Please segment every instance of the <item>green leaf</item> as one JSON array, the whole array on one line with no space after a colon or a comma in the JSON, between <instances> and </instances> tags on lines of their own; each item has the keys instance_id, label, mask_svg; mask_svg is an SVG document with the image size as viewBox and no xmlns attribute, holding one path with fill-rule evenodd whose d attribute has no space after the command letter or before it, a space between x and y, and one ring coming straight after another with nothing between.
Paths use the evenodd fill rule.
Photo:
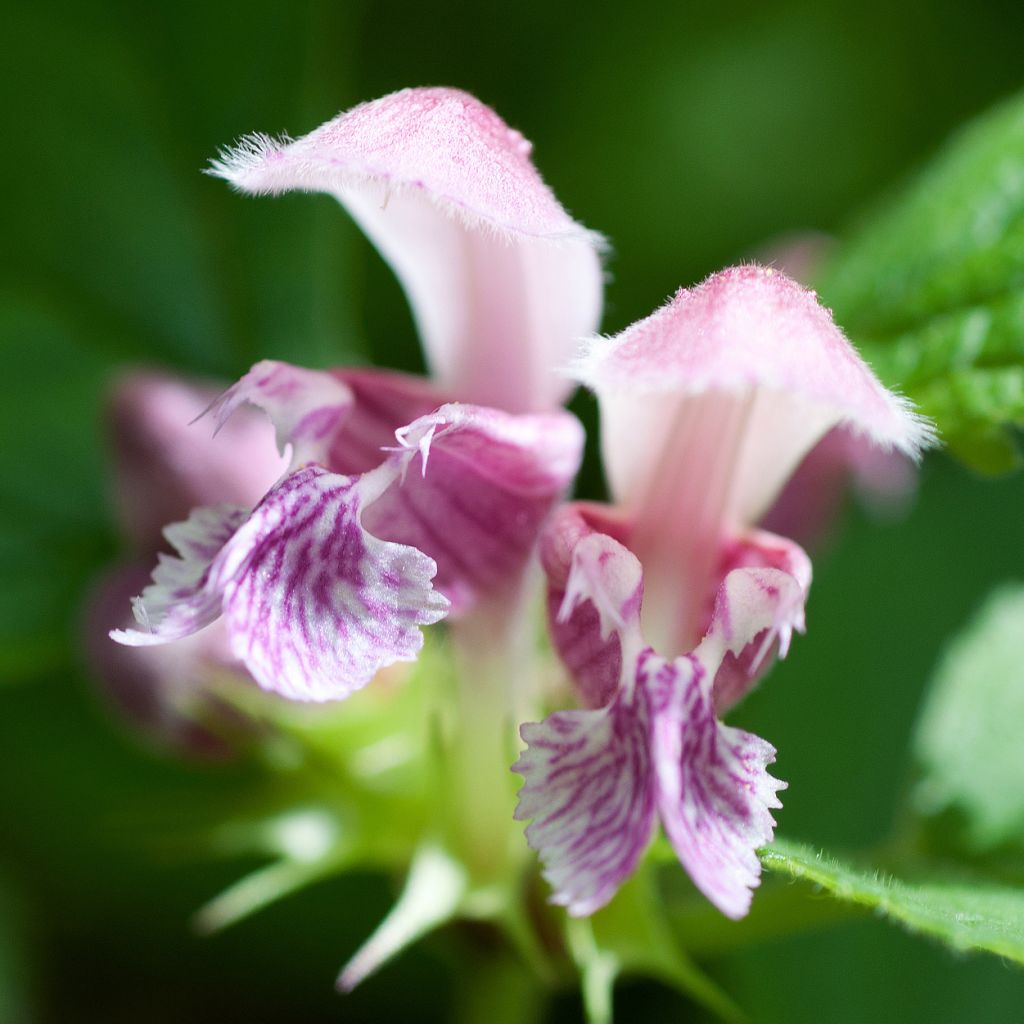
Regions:
<instances>
[{"instance_id":1,"label":"green leaf","mask_svg":"<svg viewBox=\"0 0 1024 1024\"><path fill-rule=\"evenodd\" d=\"M963 877L932 876L921 880L902 880L830 858L807 844L778 840L761 854L762 862L768 870L813 883L838 900L871 909L916 932L932 936L961 951L980 950L991 952L1024 965L1024 890L1001 884Z\"/></svg>"},{"instance_id":2,"label":"green leaf","mask_svg":"<svg viewBox=\"0 0 1024 1024\"><path fill-rule=\"evenodd\" d=\"M994 592L968 627L951 644L940 665L916 729L914 753L922 774L913 794L915 809L928 816L953 811L960 816L965 843L976 853L984 853L1007 844L1024 842L1024 745L1021 741L1020 724L1024 719L1024 585L1014 583Z\"/></svg>"},{"instance_id":3,"label":"green leaf","mask_svg":"<svg viewBox=\"0 0 1024 1024\"><path fill-rule=\"evenodd\" d=\"M1017 96L962 130L904 192L888 202L834 257L818 280L820 288L836 317L887 382L908 393L934 421L956 454L982 471L1004 471L1019 463L1011 427L1024 426L1024 140L1024 96Z\"/></svg>"}]
</instances>

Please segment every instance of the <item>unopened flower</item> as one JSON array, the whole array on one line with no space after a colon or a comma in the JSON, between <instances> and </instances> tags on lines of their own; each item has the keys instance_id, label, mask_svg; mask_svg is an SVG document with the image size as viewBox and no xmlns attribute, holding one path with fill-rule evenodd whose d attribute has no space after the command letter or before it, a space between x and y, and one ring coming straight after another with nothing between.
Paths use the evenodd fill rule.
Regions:
<instances>
[{"instance_id":1,"label":"unopened flower","mask_svg":"<svg viewBox=\"0 0 1024 1024\"><path fill-rule=\"evenodd\" d=\"M658 820L693 882L725 915L745 914L761 871L755 850L772 838L779 783L766 771L776 752L766 741L718 721L758 680L775 655L785 656L793 630L801 630L812 567L797 544L755 528L801 460L831 429L842 426L870 444L915 456L931 437L928 427L876 380L811 293L775 271L747 265L718 273L617 336L590 342L576 367L577 378L596 392L601 408L603 456L615 506L571 505L560 510L544 534L542 553L548 578L552 636L586 709L560 712L521 731L528 746L515 768L524 776L517 816L533 820L526 837L539 852L556 901L577 915L589 914L608 901L642 856Z\"/></svg>"},{"instance_id":2,"label":"unopened flower","mask_svg":"<svg viewBox=\"0 0 1024 1024\"><path fill-rule=\"evenodd\" d=\"M111 457L113 509L131 555L95 585L86 609L86 650L99 690L135 731L172 750L189 755L225 754L225 744L198 721L215 713L210 692L215 680L246 676L221 626L213 624L174 648L128 648L109 643L106 633L129 624L129 599L146 581L150 567L165 544L162 532L166 522L186 517L194 506L220 502L256 502L287 466L274 449L272 427L253 409L235 418L217 440L188 427L217 398L218 390L207 383L187 382L149 369L124 372L112 382L107 403L106 430Z\"/></svg>"}]
</instances>

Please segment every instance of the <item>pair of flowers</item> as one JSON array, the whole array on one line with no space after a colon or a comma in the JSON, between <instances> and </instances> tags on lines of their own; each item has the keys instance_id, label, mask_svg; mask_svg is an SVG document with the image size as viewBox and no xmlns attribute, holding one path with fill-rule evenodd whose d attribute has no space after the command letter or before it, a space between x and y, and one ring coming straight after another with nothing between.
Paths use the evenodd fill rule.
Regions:
<instances>
[{"instance_id":1,"label":"pair of flowers","mask_svg":"<svg viewBox=\"0 0 1024 1024\"><path fill-rule=\"evenodd\" d=\"M583 705L521 728L526 747L513 769L524 777L517 813L554 889L554 901L583 916L605 904L637 864L659 819L681 862L708 898L730 917L745 914L760 873L755 850L771 838L779 784L766 770L775 753L769 743L720 722L803 626L811 563L797 543L756 529L796 467L823 438L840 430L860 443L915 456L930 437L927 426L876 380L811 293L775 271L747 265L718 273L614 338L593 337L601 312L601 239L573 221L536 173L527 142L472 96L448 89L410 89L358 107L293 143L253 135L214 165L214 172L247 193L319 190L336 195L397 272L414 312L434 381L369 370L310 371L280 363L260 362L212 407L219 427L247 403L270 415L285 473L256 504L208 504L165 532L179 555L161 557L151 584L133 604L138 627L111 634L136 648L184 640L211 626L256 683L289 699L318 701L345 698L390 663L415 659L427 624L520 614L537 551L546 577L550 635ZM603 454L613 505L562 503L580 463L584 432L560 405L575 380L592 389L600 404Z\"/></svg>"}]
</instances>

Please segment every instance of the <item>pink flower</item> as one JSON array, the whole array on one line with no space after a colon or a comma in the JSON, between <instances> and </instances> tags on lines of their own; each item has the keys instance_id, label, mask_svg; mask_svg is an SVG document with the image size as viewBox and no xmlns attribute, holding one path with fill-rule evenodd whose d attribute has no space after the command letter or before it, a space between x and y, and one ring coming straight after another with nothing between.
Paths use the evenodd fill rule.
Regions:
<instances>
[{"instance_id":1,"label":"pink flower","mask_svg":"<svg viewBox=\"0 0 1024 1024\"><path fill-rule=\"evenodd\" d=\"M142 647L181 639L221 620L234 653L261 686L296 700L344 698L388 664L414 659L422 644L421 626L470 612L479 601L514 592L533 551L542 523L574 477L583 443L579 422L557 407L572 383L555 373L578 337L596 328L601 302L600 239L570 219L529 160L530 145L476 99L451 89L411 89L356 107L294 143L252 135L214 165L213 172L245 192L276 193L292 189L327 191L339 199L391 263L407 291L436 380L433 384L385 371L314 371L268 362L258 364L221 398L215 413L221 426L243 402L264 408L275 425L279 447L291 449L291 469L255 507L245 503L200 508L166 532L179 557L163 559L134 610L139 628L112 633L121 643Z\"/></svg>"},{"instance_id":2,"label":"pink flower","mask_svg":"<svg viewBox=\"0 0 1024 1024\"><path fill-rule=\"evenodd\" d=\"M216 755L226 753L223 743L195 720L213 712L209 686L216 678L245 673L231 651L223 626L213 625L172 649L128 648L111 644L105 635L110 629L127 626L130 619L128 600L146 580L149 566L163 546L162 527L167 520L185 517L194 506L221 501L256 502L287 466L274 449L272 426L251 409L231 422L218 440L188 426L217 398L217 389L206 384L188 383L153 371L133 371L122 374L112 385L107 406L107 436L112 456L114 509L131 551L131 560L108 573L95 587L86 611L86 651L101 691L131 726L161 745L185 754Z\"/></svg>"},{"instance_id":3,"label":"pink flower","mask_svg":"<svg viewBox=\"0 0 1024 1024\"><path fill-rule=\"evenodd\" d=\"M338 199L390 263L404 287L420 331L431 373L439 388L463 401L519 412L556 410L571 388L571 381L552 372L568 360L578 339L596 329L601 315L603 284L599 255L603 240L574 221L544 183L530 159L532 145L475 97L450 88L407 89L356 107L296 141L276 141L262 134L248 137L214 164L212 171L245 193L264 195L296 190L326 192Z\"/></svg>"},{"instance_id":4,"label":"pink flower","mask_svg":"<svg viewBox=\"0 0 1024 1024\"><path fill-rule=\"evenodd\" d=\"M593 338L576 364L576 377L596 392L600 404L604 461L615 507L572 505L562 508L545 531L541 550L548 579L552 637L586 709L565 711L521 730L528 747L514 767L525 779L516 816L533 820L526 837L540 854L557 903L582 916L605 904L638 862L658 820L692 880L723 913L736 918L746 913L761 870L755 851L772 838L779 783L766 770L776 752L766 741L718 721L760 677L776 655L785 656L793 630L802 630L812 567L797 544L755 529L803 458L831 429L844 428L865 442L914 457L932 439L929 427L877 381L811 293L775 271L748 265L719 272L612 339Z\"/></svg>"}]
</instances>

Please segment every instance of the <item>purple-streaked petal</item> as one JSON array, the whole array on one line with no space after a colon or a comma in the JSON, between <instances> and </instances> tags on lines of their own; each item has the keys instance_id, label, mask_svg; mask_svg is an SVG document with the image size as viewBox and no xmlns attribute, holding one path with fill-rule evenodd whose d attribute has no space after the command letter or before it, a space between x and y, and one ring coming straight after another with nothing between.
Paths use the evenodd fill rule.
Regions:
<instances>
[{"instance_id":1,"label":"purple-streaked petal","mask_svg":"<svg viewBox=\"0 0 1024 1024\"><path fill-rule=\"evenodd\" d=\"M452 401L453 397L423 377L377 369L343 369L331 371L350 389L354 400L351 410L324 463L332 472L348 475L364 473L380 464L384 457L384 450L394 446L396 431Z\"/></svg>"},{"instance_id":2,"label":"purple-streaked petal","mask_svg":"<svg viewBox=\"0 0 1024 1024\"><path fill-rule=\"evenodd\" d=\"M635 867L650 840L654 824L655 803L651 756L651 722L646 689L641 686L620 694L606 709L556 712L541 723L522 725L521 736L528 746L512 769L524 778L515 815L517 820L534 819L525 832L530 846L537 851L544 866L543 874L553 888L552 903L566 906L572 916L587 916L606 904Z\"/></svg>"},{"instance_id":3,"label":"purple-streaked petal","mask_svg":"<svg viewBox=\"0 0 1024 1024\"><path fill-rule=\"evenodd\" d=\"M191 425L217 397L216 385L182 380L158 372L137 370L120 375L111 386L107 407L107 431L113 456L114 506L123 532L141 554L151 555L162 547L164 524L186 519L194 507L225 502L252 507L286 469L286 462L275 452L272 426L257 412L243 409L215 439L200 425Z\"/></svg>"},{"instance_id":4,"label":"purple-streaked petal","mask_svg":"<svg viewBox=\"0 0 1024 1024\"><path fill-rule=\"evenodd\" d=\"M168 529L168 535L182 553L182 559L163 559L154 576L154 583L136 602L136 617L148 630L114 631L118 642L134 645L161 643L195 632L222 613L233 653L261 686L290 699L316 701L342 699L369 681L378 669L399 661L414 660L423 643L419 628L445 616L449 602L430 585L437 564L419 550L373 536L362 526L362 513L402 472L398 457L362 477L343 477L311 465L294 473L272 489L252 513L197 509L188 523Z\"/></svg>"},{"instance_id":5,"label":"purple-streaked petal","mask_svg":"<svg viewBox=\"0 0 1024 1024\"><path fill-rule=\"evenodd\" d=\"M709 671L698 658L680 658L649 677L654 724L653 758L656 770L658 811L665 831L679 859L698 888L721 912L734 919L745 915L760 877L760 864L755 851L772 839L775 823L770 810L781 806L776 793L785 786L765 770L775 757L774 747L756 736L722 724L716 719Z\"/></svg>"},{"instance_id":6,"label":"purple-streaked petal","mask_svg":"<svg viewBox=\"0 0 1024 1024\"><path fill-rule=\"evenodd\" d=\"M786 656L794 631L803 632L805 628L804 610L811 577L810 561L799 546L780 538L761 532L752 534L727 546L723 559L723 579L716 596L712 615L705 638L696 651L713 670L713 694L716 713L723 714L742 699L768 670L776 658Z\"/></svg>"},{"instance_id":7,"label":"purple-streaked petal","mask_svg":"<svg viewBox=\"0 0 1024 1024\"><path fill-rule=\"evenodd\" d=\"M650 834L649 791L642 786L654 765L656 804L672 845L697 886L729 917L744 915L761 871L755 850L771 839L779 783L765 772L775 751L760 739L717 722L719 709L737 700L763 671L776 651L784 655L794 629L803 629L803 609L810 578L810 562L796 544L759 532L730 541L719 553L720 584L703 640L693 653L667 661L645 645L642 633L644 574L636 557L616 538L596 531L604 526L628 541L629 524L592 505L563 507L545 530L541 559L548 577L553 640L585 703L606 702L596 710L561 712L521 731L529 748L515 768L526 779L516 817L535 819L526 835L541 857L557 901L579 915L604 905L634 866ZM624 809L632 798L639 818L627 819ZM611 840L615 829L621 830L618 845Z\"/></svg>"},{"instance_id":8,"label":"purple-streaked petal","mask_svg":"<svg viewBox=\"0 0 1024 1024\"><path fill-rule=\"evenodd\" d=\"M615 536L622 536L623 524L615 521L608 510L597 505L571 504L561 507L545 526L541 543L541 560L547 577L549 630L554 646L570 674L582 703L589 708L603 707L613 700L622 675L622 633L628 630L631 650L639 649L639 615L642 601L642 570L636 558Z\"/></svg>"},{"instance_id":9,"label":"purple-streaked petal","mask_svg":"<svg viewBox=\"0 0 1024 1024\"><path fill-rule=\"evenodd\" d=\"M291 699L315 701L341 699L367 683L382 666L414 660L423 643L419 627L434 623L445 616L449 602L430 585L437 568L432 558L411 547L383 540L368 532L361 521L364 510L394 478L390 465L361 477L349 479L311 466L289 476L265 498L219 556L216 569L222 587L224 616L233 649L260 685Z\"/></svg>"},{"instance_id":10,"label":"purple-streaked petal","mask_svg":"<svg viewBox=\"0 0 1024 1024\"><path fill-rule=\"evenodd\" d=\"M515 415L473 406L452 403L400 430L400 450L393 456L403 462L402 475L367 509L363 523L375 536L415 547L437 562L436 588L451 600L453 613L463 611L480 597L516 584L537 542L541 526L574 477L582 451L583 435L579 422L567 413Z\"/></svg>"},{"instance_id":11,"label":"purple-streaked petal","mask_svg":"<svg viewBox=\"0 0 1024 1024\"><path fill-rule=\"evenodd\" d=\"M354 398L347 386L331 372L309 370L277 361L265 360L258 363L210 407L219 431L241 405L248 403L265 411L274 425L278 449L283 455L287 446L292 446L292 467L309 462L324 463L352 408Z\"/></svg>"},{"instance_id":12,"label":"purple-streaked petal","mask_svg":"<svg viewBox=\"0 0 1024 1024\"><path fill-rule=\"evenodd\" d=\"M566 362L576 339L596 329L601 309L600 238L573 221L548 188L530 160L530 144L486 106L464 92L447 88L418 88L395 93L346 112L295 142L251 135L215 162L211 170L243 192L272 195L292 190L321 191L334 195L350 212L395 271L407 292L435 377L461 399L515 411L542 411L557 407L572 383L550 372Z\"/></svg>"},{"instance_id":13,"label":"purple-streaked petal","mask_svg":"<svg viewBox=\"0 0 1024 1024\"><path fill-rule=\"evenodd\" d=\"M249 516L249 510L238 506L220 505L195 509L185 522L172 524L165 529L165 537L178 553L177 557L161 553L150 585L132 603L134 616L141 629L113 630L110 635L117 642L130 646L145 646L165 643L194 634L221 615L221 594L214 563L228 542Z\"/></svg>"}]
</instances>

